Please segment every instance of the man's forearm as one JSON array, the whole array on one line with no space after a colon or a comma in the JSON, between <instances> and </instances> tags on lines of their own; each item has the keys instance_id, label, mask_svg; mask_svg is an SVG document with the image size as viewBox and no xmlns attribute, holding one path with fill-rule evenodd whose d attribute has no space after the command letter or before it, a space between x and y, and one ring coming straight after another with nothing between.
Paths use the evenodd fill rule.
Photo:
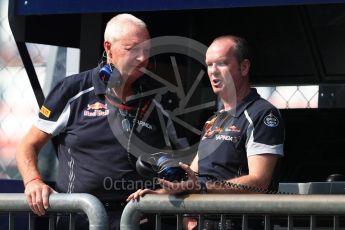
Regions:
<instances>
[{"instance_id":1,"label":"man's forearm","mask_svg":"<svg viewBox=\"0 0 345 230\"><path fill-rule=\"evenodd\" d=\"M252 176L248 175L240 177L229 180L217 181L208 181L206 184L208 193L261 193L265 192L269 185L266 181L262 181Z\"/></svg>"},{"instance_id":2,"label":"man's forearm","mask_svg":"<svg viewBox=\"0 0 345 230\"><path fill-rule=\"evenodd\" d=\"M35 149L26 147L26 148L21 145L18 149L18 151L16 155L16 160L18 169L23 179L24 184L28 183L31 180L35 178L40 177L40 174L38 170L37 163L37 155L34 150Z\"/></svg>"},{"instance_id":3,"label":"man's forearm","mask_svg":"<svg viewBox=\"0 0 345 230\"><path fill-rule=\"evenodd\" d=\"M34 126L32 126L28 133L24 137L17 148L16 159L18 169L22 176L24 184L25 184L29 181L34 179L40 177L40 174L37 165L39 152L43 145L47 143L51 139L51 135L44 132L40 130Z\"/></svg>"}]
</instances>

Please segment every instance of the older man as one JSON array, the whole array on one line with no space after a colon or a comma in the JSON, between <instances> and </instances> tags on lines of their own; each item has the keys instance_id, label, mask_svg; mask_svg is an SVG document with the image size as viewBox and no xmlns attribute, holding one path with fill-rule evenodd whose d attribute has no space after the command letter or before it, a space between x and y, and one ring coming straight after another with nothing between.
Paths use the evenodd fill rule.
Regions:
<instances>
[{"instance_id":1,"label":"older man","mask_svg":"<svg viewBox=\"0 0 345 230\"><path fill-rule=\"evenodd\" d=\"M158 148L163 147L164 139L160 128L155 126L152 120L157 119L144 116L150 102L148 98L130 99L134 95L141 92L142 88L139 79L143 74L139 69L147 67L150 47L150 35L143 21L129 14L119 14L111 19L107 24L104 35L104 43L105 59L102 64L93 69L65 78L55 86L47 97L40 111L38 119L20 143L16 156L18 168L22 176L25 187L25 194L32 211L38 215L44 215L49 205L48 200L50 194L56 191L66 193L89 193L97 196L105 205L109 213L111 229L118 229L120 217L126 196L137 189L133 183L130 188L125 182L133 182L142 179L136 172L129 158L132 136L141 136L147 144ZM38 152L54 135L57 141L59 164L57 181L55 190L42 181L37 165ZM82 217L77 222L77 229L87 229L88 225L86 218ZM140 125L140 129L134 129Z\"/></svg>"}]
</instances>

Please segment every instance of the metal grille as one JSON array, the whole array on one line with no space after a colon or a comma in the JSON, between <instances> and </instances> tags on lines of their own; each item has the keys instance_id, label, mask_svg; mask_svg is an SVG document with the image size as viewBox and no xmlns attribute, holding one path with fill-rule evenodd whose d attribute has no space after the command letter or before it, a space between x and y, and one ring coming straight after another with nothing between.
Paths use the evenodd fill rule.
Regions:
<instances>
[{"instance_id":1,"label":"metal grille","mask_svg":"<svg viewBox=\"0 0 345 230\"><path fill-rule=\"evenodd\" d=\"M269 101L278 108L282 109L297 108L318 108L318 102L319 86L312 85L310 86L286 86L264 87L256 87L258 91L261 96Z\"/></svg>"},{"instance_id":2,"label":"metal grille","mask_svg":"<svg viewBox=\"0 0 345 230\"><path fill-rule=\"evenodd\" d=\"M19 141L31 126L38 111L38 106L28 79L27 73L24 68L9 26L7 14L8 6L8 1L4 0L0 2L0 91L0 178L18 178L20 177L15 164L15 152ZM28 49L35 66L36 71L41 81L44 79L47 56L47 51L48 47L42 45L28 44Z\"/></svg>"}]
</instances>

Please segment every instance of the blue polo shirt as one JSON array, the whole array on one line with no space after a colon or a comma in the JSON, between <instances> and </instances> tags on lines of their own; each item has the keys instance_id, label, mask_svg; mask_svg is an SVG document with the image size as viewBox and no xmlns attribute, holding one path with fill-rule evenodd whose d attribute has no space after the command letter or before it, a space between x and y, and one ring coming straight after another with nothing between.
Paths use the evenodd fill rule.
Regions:
<instances>
[{"instance_id":1,"label":"blue polo shirt","mask_svg":"<svg viewBox=\"0 0 345 230\"><path fill-rule=\"evenodd\" d=\"M251 89L251 93L240 102L234 110L228 111L223 110L218 112L206 122L198 150L198 155L199 159L198 168L200 174L209 174L221 180L229 179L248 174L248 166L247 157L252 155L263 154L274 154L278 156L283 156L284 130L284 126L283 121L279 112L274 106L260 96L255 89Z\"/></svg>"},{"instance_id":2,"label":"blue polo shirt","mask_svg":"<svg viewBox=\"0 0 345 230\"><path fill-rule=\"evenodd\" d=\"M140 149L140 144L145 143L145 146L153 146L152 151L165 146L161 128L155 124L156 117L154 112L144 119L141 109L137 109L140 104L141 107L149 106L149 99L134 100L120 109L108 101L105 97L107 86L99 77L99 68L95 68L88 71L65 78L56 85L49 94L40 110L39 117L35 125L39 129L56 137L58 141L58 155L59 163L56 189L61 192L72 193L109 194L114 194L113 183L119 180L137 180L141 179L129 161L127 152L129 145L133 149ZM132 134L123 126L124 122L131 127L136 124ZM133 186L125 191L119 191L128 194L134 191L138 188ZM128 141L131 134L132 140ZM136 120L134 114L138 115Z\"/></svg>"}]
</instances>

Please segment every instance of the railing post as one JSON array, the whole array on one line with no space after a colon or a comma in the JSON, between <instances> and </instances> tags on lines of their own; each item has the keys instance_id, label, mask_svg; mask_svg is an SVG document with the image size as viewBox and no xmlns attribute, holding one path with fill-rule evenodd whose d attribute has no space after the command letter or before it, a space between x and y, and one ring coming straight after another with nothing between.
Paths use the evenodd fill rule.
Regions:
<instances>
[{"instance_id":1,"label":"railing post","mask_svg":"<svg viewBox=\"0 0 345 230\"><path fill-rule=\"evenodd\" d=\"M70 213L84 212L87 216L89 220L89 230L108 230L108 217L106 212L102 204L96 197L89 194L51 194L49 198L49 205L48 212L72 212ZM0 196L0 212L30 212L29 217L33 215L29 206L23 193L2 193Z\"/></svg>"},{"instance_id":2,"label":"railing post","mask_svg":"<svg viewBox=\"0 0 345 230\"><path fill-rule=\"evenodd\" d=\"M131 201L126 205L124 209L121 217L120 228L122 230L139 230L139 222L143 214L139 209L137 201Z\"/></svg>"},{"instance_id":3,"label":"railing post","mask_svg":"<svg viewBox=\"0 0 345 230\"><path fill-rule=\"evenodd\" d=\"M242 227L247 228L247 214L265 214L265 228L267 229L270 225L267 215L279 215L283 214L288 216L288 229L293 229L293 215L345 215L345 195L287 195L251 194L192 194L183 196L161 195L157 195L147 194L139 200L141 201L129 202L125 208L121 218L121 230L135 230L139 229L139 221L144 213L183 214L220 214L224 213L231 214L241 214L243 218ZM199 219L199 228L203 223Z\"/></svg>"}]
</instances>

